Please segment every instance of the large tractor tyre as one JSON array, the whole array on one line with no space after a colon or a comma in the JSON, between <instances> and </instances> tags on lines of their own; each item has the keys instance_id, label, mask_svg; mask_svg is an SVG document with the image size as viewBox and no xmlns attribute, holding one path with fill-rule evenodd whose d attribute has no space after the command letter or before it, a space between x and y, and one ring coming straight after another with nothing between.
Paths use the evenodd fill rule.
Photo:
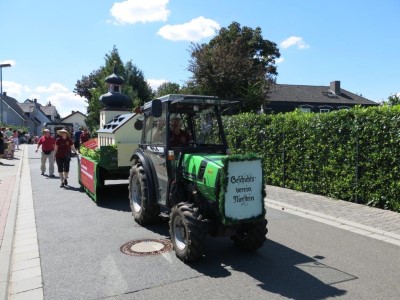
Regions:
<instances>
[{"instance_id":1,"label":"large tractor tyre","mask_svg":"<svg viewBox=\"0 0 400 300\"><path fill-rule=\"evenodd\" d=\"M254 251L262 246L266 239L266 235L268 231L267 226L268 220L264 219L260 221L255 223L249 223L241 225L237 230L235 235L230 238L234 241L234 245L243 250L250 251Z\"/></svg>"},{"instance_id":2,"label":"large tractor tyre","mask_svg":"<svg viewBox=\"0 0 400 300\"><path fill-rule=\"evenodd\" d=\"M157 203L155 203L154 199L150 199L148 182L143 167L139 162L132 167L130 171L129 184L129 194L130 204L131 208L135 221L142 225L154 223L159 219L159 215L160 211Z\"/></svg>"},{"instance_id":3,"label":"large tractor tyre","mask_svg":"<svg viewBox=\"0 0 400 300\"><path fill-rule=\"evenodd\" d=\"M172 208L170 215L169 228L170 226L170 235L176 255L180 259L184 262L189 262L197 260L201 258L205 251L204 242L206 233L202 221L202 217L197 208L194 208L192 204L183 203L179 203Z\"/></svg>"}]
</instances>

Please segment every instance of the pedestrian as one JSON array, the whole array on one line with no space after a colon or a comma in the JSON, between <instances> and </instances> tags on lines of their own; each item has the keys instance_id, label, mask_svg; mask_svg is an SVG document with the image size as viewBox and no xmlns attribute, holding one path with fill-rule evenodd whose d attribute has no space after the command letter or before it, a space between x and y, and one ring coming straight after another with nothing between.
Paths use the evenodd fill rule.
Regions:
<instances>
[{"instance_id":1,"label":"pedestrian","mask_svg":"<svg viewBox=\"0 0 400 300\"><path fill-rule=\"evenodd\" d=\"M11 138L13 135L13 130L12 132L11 128L7 128L6 131L6 136L7 138Z\"/></svg>"},{"instance_id":2,"label":"pedestrian","mask_svg":"<svg viewBox=\"0 0 400 300\"><path fill-rule=\"evenodd\" d=\"M80 137L82 133L82 128L80 127L75 131L74 136L74 146L77 151L79 151L80 145Z\"/></svg>"},{"instance_id":3,"label":"pedestrian","mask_svg":"<svg viewBox=\"0 0 400 300\"><path fill-rule=\"evenodd\" d=\"M7 159L14 159L15 147L14 139L13 138L9 138L7 145L8 145L7 150Z\"/></svg>"},{"instance_id":4,"label":"pedestrian","mask_svg":"<svg viewBox=\"0 0 400 300\"><path fill-rule=\"evenodd\" d=\"M68 175L70 166L71 154L71 149L76 155L77 153L74 144L70 136L69 132L65 129L57 130L57 133L60 137L56 141L54 153L55 157L61 182L60 188L68 185Z\"/></svg>"},{"instance_id":5,"label":"pedestrian","mask_svg":"<svg viewBox=\"0 0 400 300\"><path fill-rule=\"evenodd\" d=\"M14 144L14 150L19 150L19 134L18 130L13 130L13 136L12 136Z\"/></svg>"},{"instance_id":6,"label":"pedestrian","mask_svg":"<svg viewBox=\"0 0 400 300\"><path fill-rule=\"evenodd\" d=\"M44 175L46 170L46 162L48 158L49 164L49 176L53 178L54 176L55 178L54 171L54 156L55 140L50 134L50 130L48 129L44 129L43 131L43 135L39 140L37 144L37 147L36 152L38 151L40 146L42 146L41 159L41 175Z\"/></svg>"},{"instance_id":7,"label":"pedestrian","mask_svg":"<svg viewBox=\"0 0 400 300\"><path fill-rule=\"evenodd\" d=\"M86 142L90 139L90 135L87 128L85 128L84 127L83 132L80 136L80 144L82 144Z\"/></svg>"}]
</instances>

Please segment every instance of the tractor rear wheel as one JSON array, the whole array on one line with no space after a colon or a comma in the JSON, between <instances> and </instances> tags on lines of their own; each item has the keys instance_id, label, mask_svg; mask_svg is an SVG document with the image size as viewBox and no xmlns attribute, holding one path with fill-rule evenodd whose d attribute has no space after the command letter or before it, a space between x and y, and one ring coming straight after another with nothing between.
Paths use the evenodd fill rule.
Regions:
<instances>
[{"instance_id":1,"label":"tractor rear wheel","mask_svg":"<svg viewBox=\"0 0 400 300\"><path fill-rule=\"evenodd\" d=\"M129 196L132 213L136 222L143 225L156 222L159 218L159 206L155 203L154 199L150 199L149 188L148 183L145 172L141 163L137 163L132 167L130 171L129 184Z\"/></svg>"},{"instance_id":2,"label":"tractor rear wheel","mask_svg":"<svg viewBox=\"0 0 400 300\"><path fill-rule=\"evenodd\" d=\"M266 239L266 235L268 231L267 226L268 220L264 219L260 221L255 223L249 223L241 225L237 230L236 234L230 238L234 241L234 245L243 250L250 251L254 251L262 246Z\"/></svg>"},{"instance_id":3,"label":"tractor rear wheel","mask_svg":"<svg viewBox=\"0 0 400 300\"><path fill-rule=\"evenodd\" d=\"M199 259L203 256L205 248L204 249L205 230L202 223L202 217L197 208L194 208L192 204L180 203L173 207L171 211L169 224L170 228L170 234L174 249L177 257L183 261L186 262L194 261Z\"/></svg>"}]
</instances>

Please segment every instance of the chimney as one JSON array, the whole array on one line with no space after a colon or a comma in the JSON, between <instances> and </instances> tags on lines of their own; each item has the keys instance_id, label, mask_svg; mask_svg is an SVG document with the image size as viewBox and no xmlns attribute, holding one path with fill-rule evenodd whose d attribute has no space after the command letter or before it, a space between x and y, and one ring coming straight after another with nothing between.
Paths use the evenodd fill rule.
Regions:
<instances>
[{"instance_id":1,"label":"chimney","mask_svg":"<svg viewBox=\"0 0 400 300\"><path fill-rule=\"evenodd\" d=\"M3 94L5 96L7 96L7 92L4 91Z\"/></svg>"},{"instance_id":2,"label":"chimney","mask_svg":"<svg viewBox=\"0 0 400 300\"><path fill-rule=\"evenodd\" d=\"M333 94L334 93L336 95L340 95L341 93L340 85L340 81L334 81L330 82L330 88Z\"/></svg>"}]
</instances>

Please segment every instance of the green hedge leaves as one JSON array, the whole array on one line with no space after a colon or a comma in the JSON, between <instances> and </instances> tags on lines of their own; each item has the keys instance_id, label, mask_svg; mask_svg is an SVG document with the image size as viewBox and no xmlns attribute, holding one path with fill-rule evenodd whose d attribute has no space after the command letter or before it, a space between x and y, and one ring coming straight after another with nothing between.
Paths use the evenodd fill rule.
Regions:
<instances>
[{"instance_id":1,"label":"green hedge leaves","mask_svg":"<svg viewBox=\"0 0 400 300\"><path fill-rule=\"evenodd\" d=\"M266 183L272 185L318 194L400 212L400 105L398 106L382 106L370 108L362 108L358 107L348 110L342 110L321 114L296 112L283 114L271 115L242 114L223 118L227 137L232 153L242 153L255 152L263 157Z\"/></svg>"}]
</instances>

